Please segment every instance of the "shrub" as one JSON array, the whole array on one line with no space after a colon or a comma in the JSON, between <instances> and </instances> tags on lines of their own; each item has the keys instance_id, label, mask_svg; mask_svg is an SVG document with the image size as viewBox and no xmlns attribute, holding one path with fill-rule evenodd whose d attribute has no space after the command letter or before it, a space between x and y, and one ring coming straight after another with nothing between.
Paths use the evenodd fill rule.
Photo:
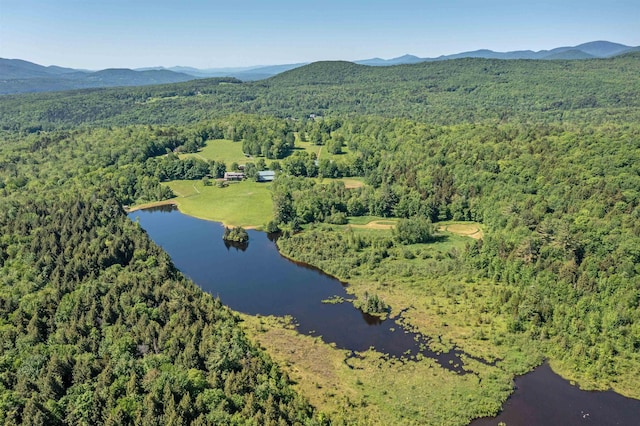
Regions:
<instances>
[{"instance_id":1,"label":"shrub","mask_svg":"<svg viewBox=\"0 0 640 426\"><path fill-rule=\"evenodd\" d=\"M433 236L433 226L430 220L420 217L414 217L412 218L399 220L393 232L395 240L400 244L407 244L426 243L432 240Z\"/></svg>"}]
</instances>

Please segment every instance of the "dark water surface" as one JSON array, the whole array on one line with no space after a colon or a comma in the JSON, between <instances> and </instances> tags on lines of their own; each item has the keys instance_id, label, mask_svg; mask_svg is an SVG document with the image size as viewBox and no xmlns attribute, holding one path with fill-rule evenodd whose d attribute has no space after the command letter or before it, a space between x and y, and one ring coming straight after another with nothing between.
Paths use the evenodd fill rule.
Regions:
<instances>
[{"instance_id":1,"label":"dark water surface","mask_svg":"<svg viewBox=\"0 0 640 426\"><path fill-rule=\"evenodd\" d=\"M412 358L418 353L434 359L443 367L462 374L461 352L456 350L443 354L432 353L428 348L428 342L424 337L408 332L393 318L382 321L358 310L351 303L323 304L322 300L337 296L350 298L340 281L310 266L291 261L281 256L266 233L248 230L250 238L248 246L235 247L222 241L223 228L220 224L186 216L170 205L160 208L131 212L128 217L138 221L154 241L170 255L176 267L207 292L220 297L221 301L234 310L249 314L294 316L299 333L321 336L324 341L352 351L363 351L372 347L391 356ZM640 401L627 398L613 392L584 392L573 386L543 365L532 372L515 379L516 390L506 403L501 414L494 418L477 419L470 424L476 426L495 425L504 421L508 426L533 425L640 425Z\"/></svg>"},{"instance_id":2,"label":"dark water surface","mask_svg":"<svg viewBox=\"0 0 640 426\"><path fill-rule=\"evenodd\" d=\"M222 241L223 227L218 223L197 219L183 214L169 206L159 208L136 211L128 215L133 220L137 220L155 242L167 252L176 266L204 290L220 298L224 304L237 311L249 314L273 315L294 317L299 332L322 337L327 343L335 343L337 347L355 351L363 351L373 347L380 352L397 357L405 356L412 357L418 353L434 358L445 368L462 373L460 351L454 351L444 354L435 354L428 350L426 339L413 333L407 332L393 319L382 321L357 309L351 303L329 304L320 301L336 296L351 298L340 281L311 266L289 260L280 255L274 242L269 239L266 233L249 230L249 244L244 247L235 247Z\"/></svg>"},{"instance_id":3,"label":"dark water surface","mask_svg":"<svg viewBox=\"0 0 640 426\"><path fill-rule=\"evenodd\" d=\"M504 422L508 426L533 425L568 426L591 425L640 425L640 401L624 397L612 391L600 392L583 391L570 383L553 372L546 363L531 372L515 379L516 389L505 404L502 411L497 417L477 419L471 422L470 426L495 426L499 422Z\"/></svg>"}]
</instances>

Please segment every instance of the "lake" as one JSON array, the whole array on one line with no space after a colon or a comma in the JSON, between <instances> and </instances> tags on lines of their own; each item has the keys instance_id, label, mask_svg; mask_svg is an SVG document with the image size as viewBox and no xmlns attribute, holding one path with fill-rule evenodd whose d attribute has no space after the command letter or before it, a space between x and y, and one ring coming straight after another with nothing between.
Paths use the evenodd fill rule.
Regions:
<instances>
[{"instance_id":1,"label":"lake","mask_svg":"<svg viewBox=\"0 0 640 426\"><path fill-rule=\"evenodd\" d=\"M345 284L313 267L289 260L280 255L273 239L263 232L249 230L249 243L245 246L235 246L222 241L223 227L218 223L198 219L182 214L171 205L157 208L137 211L128 214L131 219L139 222L153 240L170 255L176 267L204 290L220 298L223 303L234 310L253 315L293 316L299 333L322 337L324 341L351 351L364 351L371 347L390 356L412 359L419 353L435 360L443 367L463 375L459 349L439 355L429 350L427 338L407 331L393 318L382 321L355 308L351 303L328 304L321 301L336 296L351 298L345 290ZM494 425L504 421L508 426L521 425L640 425L640 401L627 398L613 392L583 392L557 375L546 364L515 380L516 389L498 417L473 420L472 426Z\"/></svg>"},{"instance_id":2,"label":"lake","mask_svg":"<svg viewBox=\"0 0 640 426\"><path fill-rule=\"evenodd\" d=\"M354 351L364 351L372 347L378 351L396 357L414 358L418 353L433 358L445 368L462 373L461 352L456 350L438 355L428 350L428 341L423 337L407 331L394 319L382 320L357 309L349 302L334 304L321 302L337 295L346 299L352 298L345 290L345 284L333 277L311 266L292 261L280 255L274 241L265 233L249 229L249 243L245 246L235 246L222 240L224 228L218 223L202 220L182 214L170 205L157 208L136 211L129 214L131 219L140 223L154 241L170 255L175 266L204 290L217 297L233 310L253 315L293 316L299 333L322 337L325 342L334 344L339 348Z\"/></svg>"}]
</instances>

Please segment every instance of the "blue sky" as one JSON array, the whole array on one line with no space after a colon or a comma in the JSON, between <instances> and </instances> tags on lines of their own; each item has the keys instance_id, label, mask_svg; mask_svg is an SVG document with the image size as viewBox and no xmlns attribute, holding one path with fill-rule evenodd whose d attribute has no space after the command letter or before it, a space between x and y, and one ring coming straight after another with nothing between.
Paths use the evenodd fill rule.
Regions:
<instances>
[{"instance_id":1,"label":"blue sky","mask_svg":"<svg viewBox=\"0 0 640 426\"><path fill-rule=\"evenodd\" d=\"M202 68L292 63L322 60L355 60L373 57L392 58L408 53L425 58L483 48L499 51L528 49L540 50L598 40L606 40L634 46L640 45L640 0L577 1L457 0L422 1L412 0L383 1L375 0L313 0L309 1L275 0L210 1L194 0L0 0L0 57L24 59L42 64L91 69L181 65Z\"/></svg>"}]
</instances>

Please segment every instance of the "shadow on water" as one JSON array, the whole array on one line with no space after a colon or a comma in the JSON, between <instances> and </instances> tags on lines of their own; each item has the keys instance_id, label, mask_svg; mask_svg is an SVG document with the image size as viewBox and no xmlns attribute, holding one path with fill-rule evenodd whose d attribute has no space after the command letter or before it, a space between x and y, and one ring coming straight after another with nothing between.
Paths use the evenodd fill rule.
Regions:
<instances>
[{"instance_id":1,"label":"shadow on water","mask_svg":"<svg viewBox=\"0 0 640 426\"><path fill-rule=\"evenodd\" d=\"M288 259L280 255L274 242L278 235L249 230L249 244L239 245L222 240L223 227L218 223L206 221L184 215L171 206L161 207L133 212L128 215L138 221L156 243L160 245L171 257L176 267L207 292L219 297L221 301L233 309L248 314L275 315L279 316L290 315L295 319L299 333L322 337L324 341L335 344L339 348L355 351L365 351L371 348L395 358L414 359L419 354L436 360L442 367L460 374L464 373L461 351L455 350L445 353L437 353L429 350L429 342L425 337L407 330L399 322L400 316L385 320L361 311L348 302L333 304L321 303L326 299L337 296L349 299L344 288L346 284L312 266Z\"/></svg>"},{"instance_id":2,"label":"shadow on water","mask_svg":"<svg viewBox=\"0 0 640 426\"><path fill-rule=\"evenodd\" d=\"M274 232L270 233L267 233L266 235L269 240L273 242L277 242L278 238L280 238L281 234L281 232Z\"/></svg>"}]
</instances>

